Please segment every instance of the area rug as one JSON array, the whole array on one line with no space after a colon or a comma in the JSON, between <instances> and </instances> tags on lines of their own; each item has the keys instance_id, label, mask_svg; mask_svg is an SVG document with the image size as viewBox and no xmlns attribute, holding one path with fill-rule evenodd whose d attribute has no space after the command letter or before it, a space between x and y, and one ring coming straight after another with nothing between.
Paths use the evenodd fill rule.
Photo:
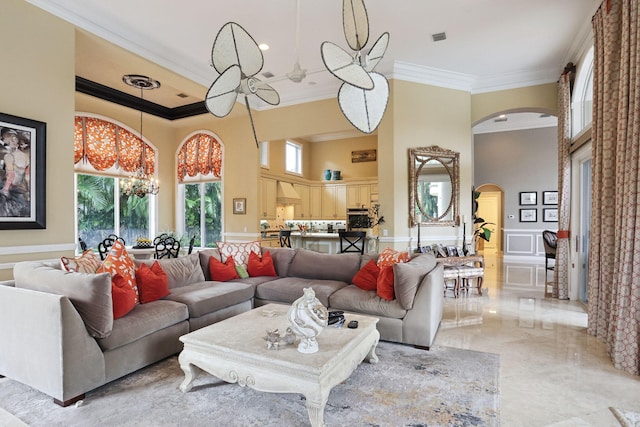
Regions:
<instances>
[{"instance_id":1,"label":"area rug","mask_svg":"<svg viewBox=\"0 0 640 427\"><path fill-rule=\"evenodd\" d=\"M628 410L618 408L610 407L610 409L623 427L640 427L640 413Z\"/></svg>"},{"instance_id":2,"label":"area rug","mask_svg":"<svg viewBox=\"0 0 640 427\"><path fill-rule=\"evenodd\" d=\"M176 357L171 357L88 393L82 404L65 408L55 405L50 397L7 378L0 379L0 406L31 426L168 426L306 426L310 424L303 396L296 394L276 394L259 392L236 384L228 384L206 373L200 373L190 393L182 393L178 388L184 377ZM377 349L379 364L362 363L346 381L332 389L325 411L324 421L327 426L406 426L410 427L457 426L498 426L500 405L499 386L499 355L495 354L437 346L428 351L420 350L404 345L381 342Z\"/></svg>"}]
</instances>

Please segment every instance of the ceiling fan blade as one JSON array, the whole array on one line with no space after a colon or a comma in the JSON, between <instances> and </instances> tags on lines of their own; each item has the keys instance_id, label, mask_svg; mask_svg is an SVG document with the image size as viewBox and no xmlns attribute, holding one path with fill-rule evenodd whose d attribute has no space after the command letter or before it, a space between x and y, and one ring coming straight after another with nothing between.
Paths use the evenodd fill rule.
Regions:
<instances>
[{"instance_id":1,"label":"ceiling fan blade","mask_svg":"<svg viewBox=\"0 0 640 427\"><path fill-rule=\"evenodd\" d=\"M259 143L257 137L254 123L250 107L249 102L247 95L244 95L245 101L246 106L250 120L252 130L257 149L259 149Z\"/></svg>"},{"instance_id":2,"label":"ceiling fan blade","mask_svg":"<svg viewBox=\"0 0 640 427\"><path fill-rule=\"evenodd\" d=\"M321 56L326 67L334 76L348 84L363 89L368 90L373 89L374 85L373 81L365 69L361 65L354 61L351 55L338 46L331 42L326 41L321 44Z\"/></svg>"},{"instance_id":3,"label":"ceiling fan blade","mask_svg":"<svg viewBox=\"0 0 640 427\"><path fill-rule=\"evenodd\" d=\"M385 53L388 46L390 36L387 31L380 36L366 56L366 63L364 66L367 71L373 71L373 70L383 57Z\"/></svg>"},{"instance_id":4,"label":"ceiling fan blade","mask_svg":"<svg viewBox=\"0 0 640 427\"><path fill-rule=\"evenodd\" d=\"M339 105L343 114L353 126L365 133L372 133L379 125L386 110L389 97L389 87L388 82L382 74L376 73L370 73L376 86L371 90L363 90L345 83L339 88L338 99Z\"/></svg>"},{"instance_id":5,"label":"ceiling fan blade","mask_svg":"<svg viewBox=\"0 0 640 427\"><path fill-rule=\"evenodd\" d=\"M280 97L276 90L267 83L266 83L254 78L256 90L255 93L259 98L271 105L278 105L280 101Z\"/></svg>"},{"instance_id":6,"label":"ceiling fan blade","mask_svg":"<svg viewBox=\"0 0 640 427\"><path fill-rule=\"evenodd\" d=\"M238 24L233 22L229 22L220 29L217 35L212 48L212 63L217 72L221 73L232 65L239 65L244 76L252 76L258 73L262 68L264 64L264 59L262 53L254 39Z\"/></svg>"},{"instance_id":7,"label":"ceiling fan blade","mask_svg":"<svg viewBox=\"0 0 640 427\"><path fill-rule=\"evenodd\" d=\"M351 49L358 51L362 49L367 43L369 36L369 26L367 12L363 0L343 0L343 26L346 40Z\"/></svg>"},{"instance_id":8,"label":"ceiling fan blade","mask_svg":"<svg viewBox=\"0 0 640 427\"><path fill-rule=\"evenodd\" d=\"M237 90L240 84L241 78L241 73L239 65L231 65L213 82L206 95L205 100L205 104L208 110L215 116L220 118L224 117L230 113L237 99Z\"/></svg>"}]
</instances>

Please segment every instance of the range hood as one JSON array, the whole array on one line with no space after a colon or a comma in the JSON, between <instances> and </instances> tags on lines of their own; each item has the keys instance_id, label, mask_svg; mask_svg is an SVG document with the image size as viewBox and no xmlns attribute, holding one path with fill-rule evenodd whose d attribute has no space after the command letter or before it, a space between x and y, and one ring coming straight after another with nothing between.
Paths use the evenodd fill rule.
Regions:
<instances>
[{"instance_id":1,"label":"range hood","mask_svg":"<svg viewBox=\"0 0 640 427\"><path fill-rule=\"evenodd\" d=\"M294 188L290 183L286 182L278 181L277 196L277 204L284 205L290 205L302 202L301 201L300 197Z\"/></svg>"}]
</instances>

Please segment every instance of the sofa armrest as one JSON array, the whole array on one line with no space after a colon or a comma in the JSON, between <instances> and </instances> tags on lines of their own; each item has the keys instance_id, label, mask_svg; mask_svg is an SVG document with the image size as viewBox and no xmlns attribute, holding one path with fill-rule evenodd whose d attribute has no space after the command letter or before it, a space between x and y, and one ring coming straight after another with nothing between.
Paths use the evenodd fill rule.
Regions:
<instances>
[{"instance_id":1,"label":"sofa armrest","mask_svg":"<svg viewBox=\"0 0 640 427\"><path fill-rule=\"evenodd\" d=\"M412 309L408 310L403 322L403 341L409 343L420 346L429 347L433 344L434 339L442 318L444 305L444 268L442 263L438 263L423 279L418 288Z\"/></svg>"},{"instance_id":2,"label":"sofa armrest","mask_svg":"<svg viewBox=\"0 0 640 427\"><path fill-rule=\"evenodd\" d=\"M2 348L0 355L0 374L30 386L61 401L66 401L104 384L105 378L104 358L96 340L89 335L80 316L71 302L65 296L7 286L0 286L0 341Z\"/></svg>"}]
</instances>

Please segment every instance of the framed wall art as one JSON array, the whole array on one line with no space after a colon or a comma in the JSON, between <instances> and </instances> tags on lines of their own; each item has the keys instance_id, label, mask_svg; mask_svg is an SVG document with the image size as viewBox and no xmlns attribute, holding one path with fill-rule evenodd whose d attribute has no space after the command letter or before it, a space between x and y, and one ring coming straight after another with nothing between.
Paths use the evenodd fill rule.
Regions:
<instances>
[{"instance_id":1,"label":"framed wall art","mask_svg":"<svg viewBox=\"0 0 640 427\"><path fill-rule=\"evenodd\" d=\"M544 191L543 194L543 205L557 205L558 203L558 192L556 191Z\"/></svg>"},{"instance_id":2,"label":"framed wall art","mask_svg":"<svg viewBox=\"0 0 640 427\"><path fill-rule=\"evenodd\" d=\"M246 214L246 198L234 198L233 201L233 214Z\"/></svg>"},{"instance_id":3,"label":"framed wall art","mask_svg":"<svg viewBox=\"0 0 640 427\"><path fill-rule=\"evenodd\" d=\"M520 209L520 222L537 222L537 209Z\"/></svg>"},{"instance_id":4,"label":"framed wall art","mask_svg":"<svg viewBox=\"0 0 640 427\"><path fill-rule=\"evenodd\" d=\"M535 192L520 192L519 195L520 199L519 204L522 205L537 205L537 192L533 191Z\"/></svg>"},{"instance_id":5,"label":"framed wall art","mask_svg":"<svg viewBox=\"0 0 640 427\"><path fill-rule=\"evenodd\" d=\"M16 116L0 113L0 229L42 229L46 228L46 132L46 123Z\"/></svg>"},{"instance_id":6,"label":"framed wall art","mask_svg":"<svg viewBox=\"0 0 640 427\"><path fill-rule=\"evenodd\" d=\"M377 155L377 149L369 149L367 150L359 150L351 152L351 157L352 163L363 162L369 162L376 161Z\"/></svg>"},{"instance_id":7,"label":"framed wall art","mask_svg":"<svg viewBox=\"0 0 640 427\"><path fill-rule=\"evenodd\" d=\"M557 208L547 208L543 209L543 222L558 222L558 212Z\"/></svg>"}]
</instances>

